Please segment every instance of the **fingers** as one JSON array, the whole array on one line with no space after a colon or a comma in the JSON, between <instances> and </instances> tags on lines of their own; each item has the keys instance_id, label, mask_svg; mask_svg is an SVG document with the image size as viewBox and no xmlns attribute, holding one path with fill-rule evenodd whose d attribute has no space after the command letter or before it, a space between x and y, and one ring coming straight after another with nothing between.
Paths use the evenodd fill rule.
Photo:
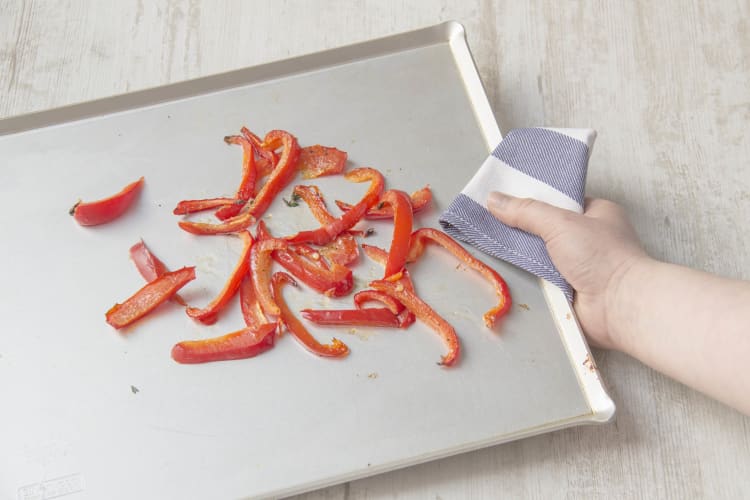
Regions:
<instances>
[{"instance_id":1,"label":"fingers","mask_svg":"<svg viewBox=\"0 0 750 500\"><path fill-rule=\"evenodd\" d=\"M559 208L537 200L526 198L517 198L497 192L491 192L488 198L487 207L490 212L503 223L540 236L543 240L548 241L563 228L565 224L578 214Z\"/></svg>"},{"instance_id":2,"label":"fingers","mask_svg":"<svg viewBox=\"0 0 750 500\"><path fill-rule=\"evenodd\" d=\"M601 219L622 219L626 218L626 214L624 208L620 205L614 202L605 199L593 198L589 198L587 197L585 202L584 215L594 218Z\"/></svg>"}]
</instances>

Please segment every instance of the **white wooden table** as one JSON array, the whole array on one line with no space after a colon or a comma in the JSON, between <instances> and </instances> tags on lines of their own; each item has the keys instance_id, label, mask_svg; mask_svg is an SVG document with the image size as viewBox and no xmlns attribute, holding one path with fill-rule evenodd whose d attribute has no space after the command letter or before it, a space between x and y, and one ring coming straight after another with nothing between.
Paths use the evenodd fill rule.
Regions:
<instances>
[{"instance_id":1,"label":"white wooden table","mask_svg":"<svg viewBox=\"0 0 750 500\"><path fill-rule=\"evenodd\" d=\"M654 256L729 276L750 279L750 6L745 0L716 2L652 1L567 3L552 0L531 2L470 0L418 1L246 1L62 1L0 0L0 118L235 69L451 20L462 22L502 130L528 125L589 126L600 131L589 171L588 194L614 199L627 207L647 248ZM569 498L589 497L750 498L750 419L666 378L622 354L598 351L595 356L619 408L615 422L604 426L573 429L454 457L302 495L304 499Z\"/></svg>"}]
</instances>

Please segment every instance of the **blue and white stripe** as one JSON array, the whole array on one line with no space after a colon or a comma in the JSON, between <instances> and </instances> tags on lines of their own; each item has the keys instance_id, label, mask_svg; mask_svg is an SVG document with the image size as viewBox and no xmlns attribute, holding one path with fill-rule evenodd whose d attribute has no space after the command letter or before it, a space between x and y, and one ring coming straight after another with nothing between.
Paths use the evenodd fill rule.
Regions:
<instances>
[{"instance_id":1,"label":"blue and white stripe","mask_svg":"<svg viewBox=\"0 0 750 500\"><path fill-rule=\"evenodd\" d=\"M455 238L473 245L488 254L506 261L554 284L562 289L569 301L573 299L573 290L552 263L543 242L539 237L505 225L492 216L484 206L490 191L500 191L514 196L535 198L559 207L579 212L583 210L585 182L589 155L596 135L592 129L563 129L527 128L510 131L483 164L477 173L441 216L440 222L446 232Z\"/></svg>"}]
</instances>

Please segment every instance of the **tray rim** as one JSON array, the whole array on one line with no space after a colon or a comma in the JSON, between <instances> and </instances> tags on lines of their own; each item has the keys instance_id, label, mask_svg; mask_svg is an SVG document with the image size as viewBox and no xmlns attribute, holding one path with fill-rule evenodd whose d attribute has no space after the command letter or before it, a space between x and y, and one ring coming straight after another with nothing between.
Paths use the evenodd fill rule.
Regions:
<instances>
[{"instance_id":1,"label":"tray rim","mask_svg":"<svg viewBox=\"0 0 750 500\"><path fill-rule=\"evenodd\" d=\"M574 370L591 409L590 422L605 423L612 419L617 408L608 393L571 304L559 288L546 280L539 278L539 282ZM452 21L443 25L449 32L449 45L459 66L459 72L472 102L477 120L484 135L489 154L502 139L502 135L479 75L478 69L469 48L464 27L458 22Z\"/></svg>"},{"instance_id":2,"label":"tray rim","mask_svg":"<svg viewBox=\"0 0 750 500\"><path fill-rule=\"evenodd\" d=\"M281 78L327 69L365 59L371 59L405 49L403 45L408 45L408 51L442 42L448 42L456 35L464 36L464 27L456 21L448 21L436 25L341 46L200 77L74 103L52 108L13 115L0 119L0 137L136 109L141 109L165 103Z\"/></svg>"},{"instance_id":3,"label":"tray rim","mask_svg":"<svg viewBox=\"0 0 750 500\"><path fill-rule=\"evenodd\" d=\"M443 43L448 44L471 103L489 154L503 137L470 50L463 25L456 21L449 21L437 25L335 48L212 75L131 92L0 119L0 138L16 134L94 118L104 115L144 108L238 87L320 70L387 55L399 51L412 50ZM345 482L528 437L587 423L607 423L615 414L615 405L604 384L571 305L559 288L540 278L539 283L574 372L590 409L589 413L464 444L459 447L441 450L374 467L266 493L276 496L286 496Z\"/></svg>"}]
</instances>

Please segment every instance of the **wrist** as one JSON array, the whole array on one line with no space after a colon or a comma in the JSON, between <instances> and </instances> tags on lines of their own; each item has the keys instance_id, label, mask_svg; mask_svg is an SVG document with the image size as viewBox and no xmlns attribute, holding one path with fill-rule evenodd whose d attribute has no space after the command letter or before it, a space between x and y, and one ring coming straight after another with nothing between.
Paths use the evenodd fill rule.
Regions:
<instances>
[{"instance_id":1,"label":"wrist","mask_svg":"<svg viewBox=\"0 0 750 500\"><path fill-rule=\"evenodd\" d=\"M607 332L614 349L627 353L631 352L633 343L634 322L637 318L640 307L639 302L643 297L644 288L649 275L653 273L653 266L659 262L644 253L625 260L614 272L608 285L605 299Z\"/></svg>"}]
</instances>

